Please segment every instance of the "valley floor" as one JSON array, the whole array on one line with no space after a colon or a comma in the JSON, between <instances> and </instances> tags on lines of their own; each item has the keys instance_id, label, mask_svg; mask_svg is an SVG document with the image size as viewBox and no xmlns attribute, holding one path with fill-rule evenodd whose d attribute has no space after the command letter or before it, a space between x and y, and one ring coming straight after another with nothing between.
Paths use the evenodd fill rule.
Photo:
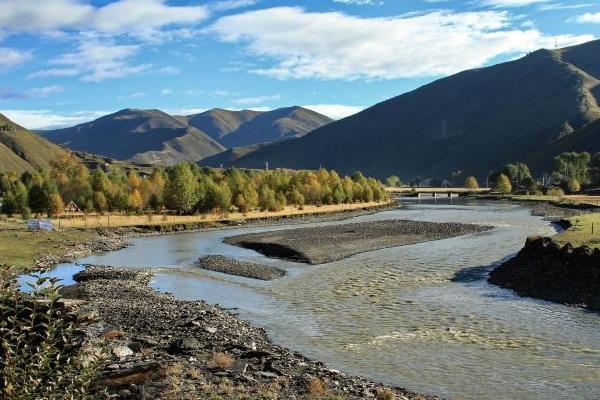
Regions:
<instances>
[{"instance_id":1,"label":"valley floor","mask_svg":"<svg viewBox=\"0 0 600 400\"><path fill-rule=\"evenodd\" d=\"M310 360L297 353L273 344L263 329L254 327L218 306L209 305L202 301L180 301L170 295L158 293L149 287L150 274L106 267L89 267L75 277L79 284L65 288L67 297L85 301L83 308L97 311L101 320L89 333L93 342L103 342L110 354L103 364L97 386L99 392L106 392L119 399L140 399L144 398L179 399L244 400L257 399L355 400L368 398L384 400L433 399L438 397L417 394L400 388L391 388L329 369L324 364Z\"/></svg>"}]
</instances>

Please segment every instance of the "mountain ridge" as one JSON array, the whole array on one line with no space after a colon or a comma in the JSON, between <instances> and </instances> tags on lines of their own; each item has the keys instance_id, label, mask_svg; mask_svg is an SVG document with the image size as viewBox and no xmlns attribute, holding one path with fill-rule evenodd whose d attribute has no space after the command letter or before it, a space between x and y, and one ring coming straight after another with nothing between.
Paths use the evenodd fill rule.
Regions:
<instances>
[{"instance_id":1,"label":"mountain ridge","mask_svg":"<svg viewBox=\"0 0 600 400\"><path fill-rule=\"evenodd\" d=\"M135 163L169 165L182 161L196 162L223 152L230 148L255 145L299 137L333 120L325 116L298 106L294 106L265 112L249 110L233 111L218 108L187 116L172 116L157 109L143 110L128 108L73 127L44 131L40 131L41 135L54 142L68 147L73 150L87 152L122 160L129 160Z\"/></svg>"},{"instance_id":2,"label":"mountain ridge","mask_svg":"<svg viewBox=\"0 0 600 400\"><path fill-rule=\"evenodd\" d=\"M322 127L301 138L270 145L242 157L229 164L242 167L259 168L267 160L272 167L309 168L327 167L346 174L359 170L369 175L380 177L398 175L405 179L420 177L447 178L455 171L484 176L505 163L519 160L532 162L535 169L543 170L551 167L552 157L543 151L549 144L562 139L600 118L598 103L600 86L600 69L589 57L600 57L600 40L558 50L538 50L520 59L487 67L470 70L437 80L412 91L377 104L357 114Z\"/></svg>"}]
</instances>

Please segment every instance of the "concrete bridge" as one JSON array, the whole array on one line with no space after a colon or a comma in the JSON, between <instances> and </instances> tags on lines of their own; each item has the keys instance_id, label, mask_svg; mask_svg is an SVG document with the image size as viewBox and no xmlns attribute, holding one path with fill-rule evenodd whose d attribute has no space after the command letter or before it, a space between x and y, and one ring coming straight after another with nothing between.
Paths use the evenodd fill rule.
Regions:
<instances>
[{"instance_id":1,"label":"concrete bridge","mask_svg":"<svg viewBox=\"0 0 600 400\"><path fill-rule=\"evenodd\" d=\"M479 188L475 189L461 188L422 187L386 187L386 191L392 194L407 195L416 195L418 197L431 197L435 198L450 197L457 197L464 194L475 193L480 194L492 192L490 188Z\"/></svg>"}]
</instances>

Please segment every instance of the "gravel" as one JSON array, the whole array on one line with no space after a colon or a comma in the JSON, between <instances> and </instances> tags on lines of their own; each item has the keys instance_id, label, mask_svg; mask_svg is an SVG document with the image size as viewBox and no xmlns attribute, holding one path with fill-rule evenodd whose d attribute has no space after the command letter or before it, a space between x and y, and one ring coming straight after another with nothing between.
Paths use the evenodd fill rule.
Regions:
<instances>
[{"instance_id":1,"label":"gravel","mask_svg":"<svg viewBox=\"0 0 600 400\"><path fill-rule=\"evenodd\" d=\"M382 221L310 227L242 235L226 238L226 243L254 250L269 257L310 264L320 264L339 260L358 253L434 240L444 239L469 234L478 233L491 229L490 227L469 224L425 222L402 220L388 220Z\"/></svg>"},{"instance_id":2,"label":"gravel","mask_svg":"<svg viewBox=\"0 0 600 400\"><path fill-rule=\"evenodd\" d=\"M236 260L231 258L219 255L210 255L201 258L198 260L197 265L204 269L227 274L262 280L273 280L285 276L286 272L285 270L272 266L261 264Z\"/></svg>"},{"instance_id":3,"label":"gravel","mask_svg":"<svg viewBox=\"0 0 600 400\"><path fill-rule=\"evenodd\" d=\"M98 338L99 348L110 349L100 371L96 386L98 398L132 399L170 398L185 399L232 399L251 398L304 399L313 398L309 391L312 382L318 378L330 398L337 394L344 400L374 399L377 393L385 388L383 385L327 368L323 363L313 361L297 353L273 344L262 328L254 327L222 308L199 301L181 301L168 294L160 294L147 286L149 273L125 270L107 267L89 266L77 276L80 282L72 292L86 302L84 311L96 312L100 319L99 326L89 330L88 335ZM390 388L396 399L413 399L430 400L438 397L418 394L400 388Z\"/></svg>"}]
</instances>

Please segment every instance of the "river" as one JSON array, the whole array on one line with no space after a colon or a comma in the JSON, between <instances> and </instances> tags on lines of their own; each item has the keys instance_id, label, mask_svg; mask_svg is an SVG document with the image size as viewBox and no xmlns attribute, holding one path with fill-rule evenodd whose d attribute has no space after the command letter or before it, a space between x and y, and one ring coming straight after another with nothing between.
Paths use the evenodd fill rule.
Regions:
<instances>
[{"instance_id":1,"label":"river","mask_svg":"<svg viewBox=\"0 0 600 400\"><path fill-rule=\"evenodd\" d=\"M386 249L356 255L333 263L311 266L269 259L254 252L221 243L224 237L245 233L289 228L295 225L279 225L271 227L246 227L131 239L132 246L119 251L88 257L78 262L136 268L152 267L155 272L154 287L183 299L201 299L231 308L243 318L264 327L275 342L327 363L332 368L417 391L460 399L597 399L600 394L600 314L552 303L519 297L508 291L485 283L487 272L501 261L517 252L529 234L552 235L554 227L523 206L499 203L458 203L454 204L424 203L352 218L352 222L392 219L463 222L494 226L493 230L469 236ZM202 255L221 254L245 260L273 264L288 270L288 277L266 283L199 270L192 264ZM59 265L53 274L68 280L78 265Z\"/></svg>"}]
</instances>

